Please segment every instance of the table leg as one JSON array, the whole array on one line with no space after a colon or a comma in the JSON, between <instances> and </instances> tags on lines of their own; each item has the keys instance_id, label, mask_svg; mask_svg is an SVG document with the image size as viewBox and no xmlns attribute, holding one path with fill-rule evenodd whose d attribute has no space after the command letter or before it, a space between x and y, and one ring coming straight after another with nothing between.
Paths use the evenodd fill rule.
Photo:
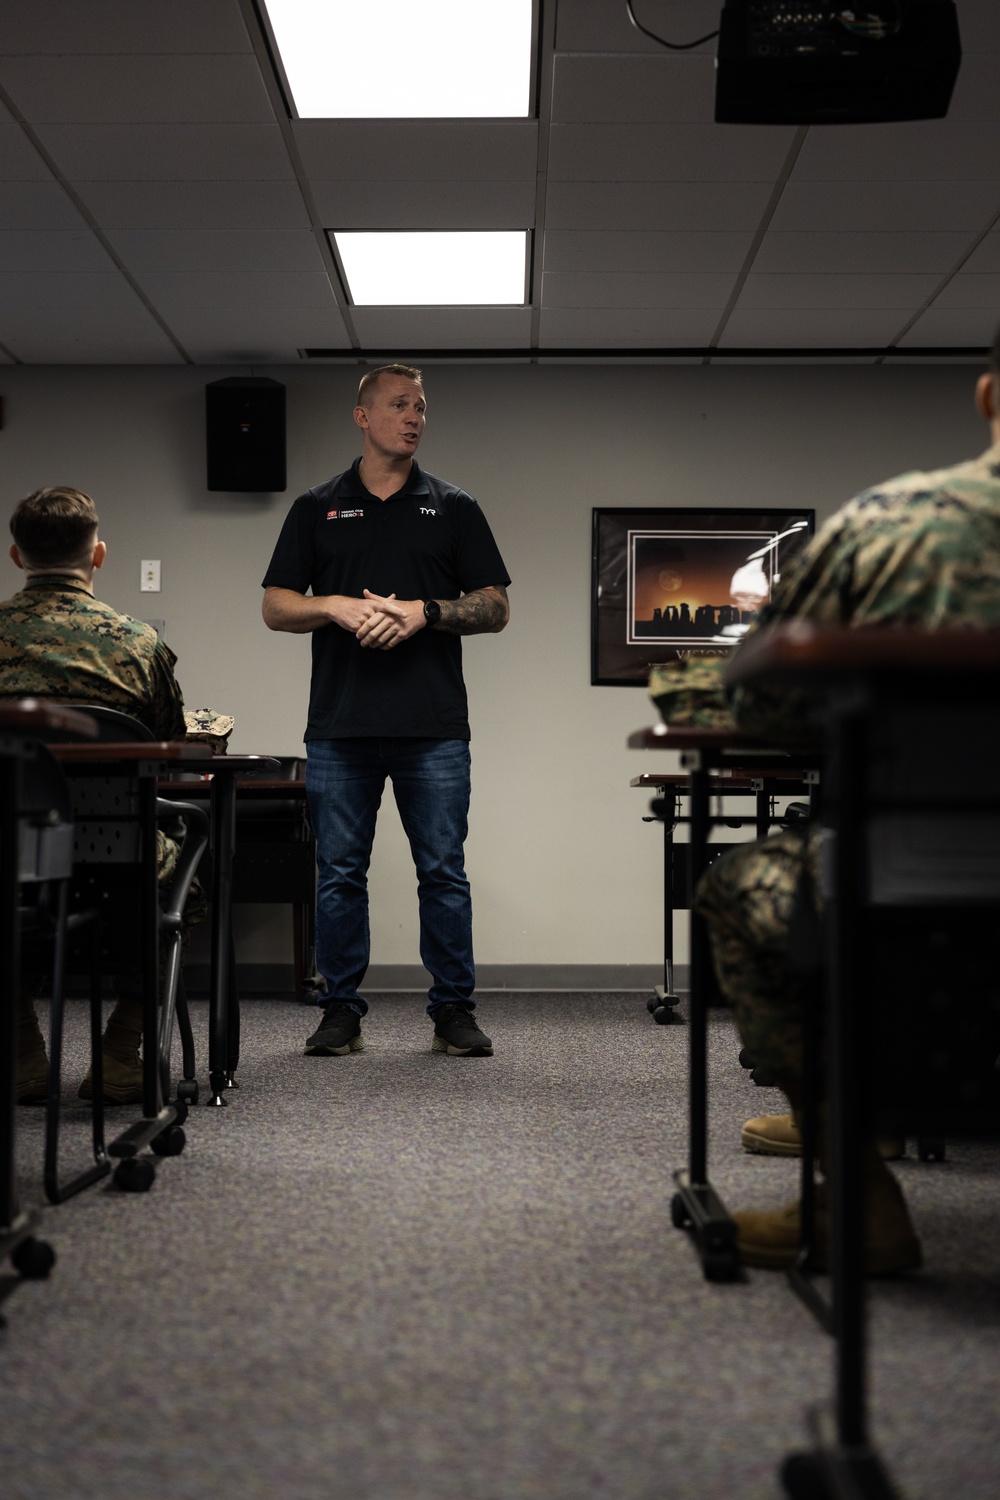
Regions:
<instances>
[{"instance_id":1,"label":"table leg","mask_svg":"<svg viewBox=\"0 0 1000 1500\"><path fill-rule=\"evenodd\" d=\"M224 1094L230 1079L230 1034L229 1005L236 992L230 990L230 973L232 870L235 836L236 785L234 776L220 773L213 775L211 797L211 837L213 864L209 1050L210 1095L206 1102L209 1107L221 1107L227 1104Z\"/></svg>"},{"instance_id":2,"label":"table leg","mask_svg":"<svg viewBox=\"0 0 1000 1500\"><path fill-rule=\"evenodd\" d=\"M736 1227L707 1177L707 1021L710 956L708 934L704 921L693 908L697 883L708 863L708 838L710 826L709 773L701 754L690 768L690 822L689 878L690 882L689 1149L688 1167L673 1174L678 1190L670 1206L674 1227L692 1230L706 1280L727 1281L738 1279L741 1274L735 1242Z\"/></svg>"}]
</instances>

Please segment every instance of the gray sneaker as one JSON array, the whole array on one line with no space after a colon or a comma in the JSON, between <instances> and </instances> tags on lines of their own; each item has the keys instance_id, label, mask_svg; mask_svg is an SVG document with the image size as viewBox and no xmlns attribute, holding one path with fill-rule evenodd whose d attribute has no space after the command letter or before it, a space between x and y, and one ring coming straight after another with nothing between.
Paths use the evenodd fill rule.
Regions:
<instances>
[{"instance_id":1,"label":"gray sneaker","mask_svg":"<svg viewBox=\"0 0 1000 1500\"><path fill-rule=\"evenodd\" d=\"M438 1007L433 1016L435 1027L432 1050L458 1056L493 1056L492 1040L482 1031L468 1006L457 1003L451 1003Z\"/></svg>"},{"instance_id":2,"label":"gray sneaker","mask_svg":"<svg viewBox=\"0 0 1000 1500\"><path fill-rule=\"evenodd\" d=\"M364 1044L361 1034L361 1016L347 1003L334 1001L325 1007L322 1021L316 1032L306 1040L305 1055L346 1055L351 1052L363 1050Z\"/></svg>"}]
</instances>

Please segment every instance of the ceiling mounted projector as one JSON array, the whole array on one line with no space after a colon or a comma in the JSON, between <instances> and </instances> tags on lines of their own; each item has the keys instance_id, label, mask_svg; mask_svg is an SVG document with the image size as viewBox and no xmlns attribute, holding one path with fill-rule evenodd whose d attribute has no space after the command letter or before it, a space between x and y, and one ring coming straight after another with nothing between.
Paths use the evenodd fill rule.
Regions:
<instances>
[{"instance_id":1,"label":"ceiling mounted projector","mask_svg":"<svg viewBox=\"0 0 1000 1500\"><path fill-rule=\"evenodd\" d=\"M865 123L940 118L947 112L962 55L954 0L861 0L855 5L830 4L827 0L725 0L719 30L715 120L722 123L789 124Z\"/></svg>"}]
</instances>

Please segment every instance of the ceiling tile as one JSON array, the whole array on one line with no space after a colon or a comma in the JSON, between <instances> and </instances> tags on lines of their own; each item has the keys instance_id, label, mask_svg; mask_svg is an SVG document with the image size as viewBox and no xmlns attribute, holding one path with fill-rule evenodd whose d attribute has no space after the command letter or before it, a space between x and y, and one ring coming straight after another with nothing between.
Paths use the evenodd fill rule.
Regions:
<instances>
[{"instance_id":1,"label":"ceiling tile","mask_svg":"<svg viewBox=\"0 0 1000 1500\"><path fill-rule=\"evenodd\" d=\"M32 364L140 364L183 363L180 354L139 301L134 298L130 309L97 306L23 311L18 308L3 318L0 339L21 362Z\"/></svg>"},{"instance_id":2,"label":"ceiling tile","mask_svg":"<svg viewBox=\"0 0 1000 1500\"><path fill-rule=\"evenodd\" d=\"M731 183L554 181L547 186L545 223L549 230L578 230L661 231L682 228L686 230L755 230L771 194L770 182Z\"/></svg>"},{"instance_id":3,"label":"ceiling tile","mask_svg":"<svg viewBox=\"0 0 1000 1500\"><path fill-rule=\"evenodd\" d=\"M357 229L524 229L533 226L535 209L535 180L527 177L521 180L494 181L358 180L314 180L310 185L321 223L330 228Z\"/></svg>"},{"instance_id":4,"label":"ceiling tile","mask_svg":"<svg viewBox=\"0 0 1000 1500\"><path fill-rule=\"evenodd\" d=\"M911 312L922 305L940 283L936 275L884 275L792 274L774 275L751 273L744 283L738 306L742 309L893 309Z\"/></svg>"},{"instance_id":5,"label":"ceiling tile","mask_svg":"<svg viewBox=\"0 0 1000 1500\"><path fill-rule=\"evenodd\" d=\"M796 180L925 181L963 179L996 181L1000 149L1000 126L989 128L976 124L962 124L938 120L876 125L846 125L810 129L794 168Z\"/></svg>"},{"instance_id":6,"label":"ceiling tile","mask_svg":"<svg viewBox=\"0 0 1000 1500\"><path fill-rule=\"evenodd\" d=\"M545 273L543 280L543 300L545 308L715 309L721 311L733 290L734 278L731 274L639 274L600 272L569 273Z\"/></svg>"},{"instance_id":7,"label":"ceiling tile","mask_svg":"<svg viewBox=\"0 0 1000 1500\"><path fill-rule=\"evenodd\" d=\"M394 120L295 120L291 126L307 172L311 177L330 180L395 181L406 175L424 181L535 179L537 148L537 120Z\"/></svg>"},{"instance_id":8,"label":"ceiling tile","mask_svg":"<svg viewBox=\"0 0 1000 1500\"><path fill-rule=\"evenodd\" d=\"M794 137L793 127L763 126L749 130L734 126L696 125L604 125L554 125L551 132L548 170L549 180L679 182L772 180L780 171Z\"/></svg>"},{"instance_id":9,"label":"ceiling tile","mask_svg":"<svg viewBox=\"0 0 1000 1500\"><path fill-rule=\"evenodd\" d=\"M1000 10L989 0L958 0L960 32L965 57L972 51L982 51L1000 54Z\"/></svg>"},{"instance_id":10,"label":"ceiling tile","mask_svg":"<svg viewBox=\"0 0 1000 1500\"><path fill-rule=\"evenodd\" d=\"M950 121L957 123L980 121L995 121L1000 113L1000 98L997 93L996 82L1000 66L1000 38L992 52L971 53L965 46L958 76L947 116Z\"/></svg>"},{"instance_id":11,"label":"ceiling tile","mask_svg":"<svg viewBox=\"0 0 1000 1500\"><path fill-rule=\"evenodd\" d=\"M19 181L52 181L52 174L20 126L5 112L6 117L0 124L0 182Z\"/></svg>"},{"instance_id":12,"label":"ceiling tile","mask_svg":"<svg viewBox=\"0 0 1000 1500\"><path fill-rule=\"evenodd\" d=\"M947 273L959 262L970 244L971 235L943 232L918 234L905 232L891 233L846 232L826 233L771 232L766 235L754 263L754 271L767 272L917 273L928 272Z\"/></svg>"},{"instance_id":13,"label":"ceiling tile","mask_svg":"<svg viewBox=\"0 0 1000 1500\"><path fill-rule=\"evenodd\" d=\"M308 229L310 222L299 185L294 181L264 181L246 179L202 182L168 181L75 182L74 188L103 228L195 230Z\"/></svg>"},{"instance_id":14,"label":"ceiling tile","mask_svg":"<svg viewBox=\"0 0 1000 1500\"><path fill-rule=\"evenodd\" d=\"M168 2L135 4L135 0L100 0L100 4L81 4L79 0L36 0L32 3L9 3L5 7L0 51L5 54L62 53L232 52L253 50L236 0L172 0Z\"/></svg>"},{"instance_id":15,"label":"ceiling tile","mask_svg":"<svg viewBox=\"0 0 1000 1500\"><path fill-rule=\"evenodd\" d=\"M963 272L952 278L935 299L934 306L938 308L972 308L988 312L995 318L1000 317L1000 263L993 273L970 274Z\"/></svg>"},{"instance_id":16,"label":"ceiling tile","mask_svg":"<svg viewBox=\"0 0 1000 1500\"><path fill-rule=\"evenodd\" d=\"M884 346L892 342L907 316L893 309L765 310L737 308L727 322L720 347L786 347L795 348L853 346Z\"/></svg>"},{"instance_id":17,"label":"ceiling tile","mask_svg":"<svg viewBox=\"0 0 1000 1500\"><path fill-rule=\"evenodd\" d=\"M104 274L72 273L54 274L43 270L0 273L0 314L0 326L7 312L16 309L20 312L45 311L101 310L123 312L133 311L140 301L124 276L116 270L109 269Z\"/></svg>"},{"instance_id":18,"label":"ceiling tile","mask_svg":"<svg viewBox=\"0 0 1000 1500\"><path fill-rule=\"evenodd\" d=\"M64 176L71 180L140 180L290 179L294 174L277 124L154 124L143 122L125 129L113 124L41 123L36 132Z\"/></svg>"},{"instance_id":19,"label":"ceiling tile","mask_svg":"<svg viewBox=\"0 0 1000 1500\"><path fill-rule=\"evenodd\" d=\"M705 347L712 338L719 316L718 311L691 309L657 310L624 308L583 310L567 309L543 309L540 321L541 347L610 348Z\"/></svg>"},{"instance_id":20,"label":"ceiling tile","mask_svg":"<svg viewBox=\"0 0 1000 1500\"><path fill-rule=\"evenodd\" d=\"M0 195L0 230L70 230L85 231L88 227L71 199L57 182L51 178L47 181L8 182Z\"/></svg>"},{"instance_id":21,"label":"ceiling tile","mask_svg":"<svg viewBox=\"0 0 1000 1500\"><path fill-rule=\"evenodd\" d=\"M651 52L662 56L662 48L631 25L623 0L572 0L571 4L562 3L558 9L556 43L559 51ZM674 43L686 43L717 30L722 0L634 0L637 17L647 29ZM714 56L714 44L708 43L705 50Z\"/></svg>"},{"instance_id":22,"label":"ceiling tile","mask_svg":"<svg viewBox=\"0 0 1000 1500\"><path fill-rule=\"evenodd\" d=\"M713 56L694 53L675 58L662 54L656 57L563 55L555 57L551 119L558 123L621 122L645 123L665 121L707 123L713 120L715 77Z\"/></svg>"},{"instance_id":23,"label":"ceiling tile","mask_svg":"<svg viewBox=\"0 0 1000 1500\"><path fill-rule=\"evenodd\" d=\"M93 272L109 271L112 264L107 252L93 233L87 228L69 231L0 231L0 271Z\"/></svg>"},{"instance_id":24,"label":"ceiling tile","mask_svg":"<svg viewBox=\"0 0 1000 1500\"><path fill-rule=\"evenodd\" d=\"M978 232L1000 212L1000 171L992 180L970 181L800 181L796 175L785 187L770 225L772 231L852 232L905 231L925 233L937 231L944 227L952 231Z\"/></svg>"},{"instance_id":25,"label":"ceiling tile","mask_svg":"<svg viewBox=\"0 0 1000 1500\"><path fill-rule=\"evenodd\" d=\"M107 238L132 272L323 272L325 264L312 230L182 230L110 230Z\"/></svg>"},{"instance_id":26,"label":"ceiling tile","mask_svg":"<svg viewBox=\"0 0 1000 1500\"><path fill-rule=\"evenodd\" d=\"M362 345L366 347L412 349L423 347L428 350L462 347L526 347L530 341L531 313L528 308L475 308L463 309L441 308L352 308L352 316Z\"/></svg>"},{"instance_id":27,"label":"ceiling tile","mask_svg":"<svg viewBox=\"0 0 1000 1500\"><path fill-rule=\"evenodd\" d=\"M988 273L1000 271L1000 231L994 231L986 236L969 257L962 267L963 272L975 272Z\"/></svg>"},{"instance_id":28,"label":"ceiling tile","mask_svg":"<svg viewBox=\"0 0 1000 1500\"><path fill-rule=\"evenodd\" d=\"M209 273L141 272L135 275L143 290L168 322L188 310L199 315L217 308L251 311L255 309L321 310L337 304L328 276L324 274Z\"/></svg>"},{"instance_id":29,"label":"ceiling tile","mask_svg":"<svg viewBox=\"0 0 1000 1500\"><path fill-rule=\"evenodd\" d=\"M901 347L948 345L974 347L991 346L997 327L997 311L995 307L987 310L970 308L947 308L936 305L924 312L901 341Z\"/></svg>"},{"instance_id":30,"label":"ceiling tile","mask_svg":"<svg viewBox=\"0 0 1000 1500\"><path fill-rule=\"evenodd\" d=\"M739 272L752 243L751 233L653 233L574 232L551 230L544 235L544 271L574 271L652 273Z\"/></svg>"},{"instance_id":31,"label":"ceiling tile","mask_svg":"<svg viewBox=\"0 0 1000 1500\"><path fill-rule=\"evenodd\" d=\"M212 54L176 56L40 56L0 57L0 83L28 122L253 122L271 122L275 117L254 55L230 56Z\"/></svg>"},{"instance_id":32,"label":"ceiling tile","mask_svg":"<svg viewBox=\"0 0 1000 1500\"><path fill-rule=\"evenodd\" d=\"M311 347L350 348L350 342L341 316L336 308L289 311L263 308L252 311L218 308L196 314L180 317L171 325L188 353L201 363L268 362L296 363L301 348Z\"/></svg>"}]
</instances>

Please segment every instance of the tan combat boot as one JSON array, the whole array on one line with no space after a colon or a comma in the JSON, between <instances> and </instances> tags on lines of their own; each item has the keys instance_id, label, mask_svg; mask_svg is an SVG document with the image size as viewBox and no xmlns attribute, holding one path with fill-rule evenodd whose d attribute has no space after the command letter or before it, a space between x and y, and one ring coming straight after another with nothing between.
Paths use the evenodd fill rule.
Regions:
<instances>
[{"instance_id":1,"label":"tan combat boot","mask_svg":"<svg viewBox=\"0 0 1000 1500\"><path fill-rule=\"evenodd\" d=\"M21 997L18 1019L18 1038L16 1100L18 1104L36 1104L45 1102L48 1086L49 1063L32 996Z\"/></svg>"},{"instance_id":2,"label":"tan combat boot","mask_svg":"<svg viewBox=\"0 0 1000 1500\"><path fill-rule=\"evenodd\" d=\"M922 1252L899 1184L872 1147L867 1150L865 1165L865 1216L864 1243L866 1275L883 1275L918 1269L922 1264ZM737 1244L743 1264L780 1270L794 1264L801 1246L800 1204L794 1202L775 1212L743 1212L732 1215L737 1227ZM817 1270L829 1267L830 1219L827 1184L820 1182L816 1189L816 1231L813 1261Z\"/></svg>"},{"instance_id":3,"label":"tan combat boot","mask_svg":"<svg viewBox=\"0 0 1000 1500\"><path fill-rule=\"evenodd\" d=\"M751 1153L779 1156L801 1156L801 1134L795 1116L790 1114L756 1117L745 1122L740 1136L743 1149ZM878 1138L876 1145L882 1160L895 1160L904 1157L906 1153L905 1138L896 1136Z\"/></svg>"},{"instance_id":4,"label":"tan combat boot","mask_svg":"<svg viewBox=\"0 0 1000 1500\"><path fill-rule=\"evenodd\" d=\"M119 999L108 1019L102 1042L103 1074L103 1095L105 1102L118 1105L141 1103L143 1098L142 1071L139 1047L142 1040L143 1012L141 1002L133 999ZM90 1100L93 1095L92 1075L89 1068L79 1090L79 1098Z\"/></svg>"}]
</instances>

